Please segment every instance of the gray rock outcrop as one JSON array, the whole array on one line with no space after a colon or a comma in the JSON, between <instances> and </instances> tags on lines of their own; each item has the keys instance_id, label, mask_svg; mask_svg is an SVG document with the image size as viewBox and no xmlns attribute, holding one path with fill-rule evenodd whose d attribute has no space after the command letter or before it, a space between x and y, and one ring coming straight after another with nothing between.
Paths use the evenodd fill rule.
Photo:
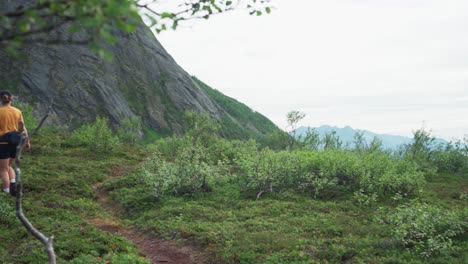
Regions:
<instances>
[{"instance_id":1,"label":"gray rock outcrop","mask_svg":"<svg viewBox=\"0 0 468 264\"><path fill-rule=\"evenodd\" d=\"M141 116L144 126L163 132L181 132L183 128L182 115L185 110L192 110L211 113L216 118L224 111L194 82L189 74L183 70L165 50L146 26L142 25L135 31L129 34L115 31L118 42L106 48L113 56L113 60L102 59L84 45L53 45L35 44L25 45L20 57L14 57L4 50L0 50L0 89L9 89L19 96L21 100L33 103L39 117L50 103L54 114L49 121L57 124L74 126L81 123L94 120L97 115L107 116L113 125L117 125L126 117ZM3 7L3 11L8 5L11 1L7 1Z\"/></svg>"}]
</instances>

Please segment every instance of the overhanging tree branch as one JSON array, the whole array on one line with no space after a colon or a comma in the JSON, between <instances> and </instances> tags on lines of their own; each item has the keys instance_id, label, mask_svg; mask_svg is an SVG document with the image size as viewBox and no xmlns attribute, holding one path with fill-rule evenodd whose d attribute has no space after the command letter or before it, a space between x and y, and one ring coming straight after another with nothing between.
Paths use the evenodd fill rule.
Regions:
<instances>
[{"instance_id":1,"label":"overhanging tree branch","mask_svg":"<svg viewBox=\"0 0 468 264\"><path fill-rule=\"evenodd\" d=\"M42 243L44 244L49 260L50 264L56 264L56 258L53 246L54 236L47 237L35 228L25 215L23 211L22 204L22 195L23 197L22 188L22 184L20 164L20 158L23 147L26 139L23 133L20 142L17 147L16 150L15 172L16 176L16 214L18 218L28 231ZM35 135L39 130L50 113L51 111L50 105L46 114L42 119L39 124L35 129L30 135L30 137Z\"/></svg>"},{"instance_id":2,"label":"overhanging tree branch","mask_svg":"<svg viewBox=\"0 0 468 264\"><path fill-rule=\"evenodd\" d=\"M175 0L170 2L180 5L160 5L158 0L116 0L112 1L102 0L89 1L85 0L45 0L39 1L31 0L26 8L20 5L15 8L14 3L0 3L0 10L6 9L4 5L9 6L10 10L4 13L0 12L0 46L17 49L22 43L34 43L42 33L46 35L55 31L65 24L73 25L73 28L81 30L95 30L91 40L96 43L101 39L111 41L112 37L110 29L115 27L126 32L131 32L140 25L142 18L154 30L158 33L169 28L176 29L181 21L196 19L207 19L214 15L237 9L245 9L252 15L260 15L271 11L270 0Z\"/></svg>"}]
</instances>

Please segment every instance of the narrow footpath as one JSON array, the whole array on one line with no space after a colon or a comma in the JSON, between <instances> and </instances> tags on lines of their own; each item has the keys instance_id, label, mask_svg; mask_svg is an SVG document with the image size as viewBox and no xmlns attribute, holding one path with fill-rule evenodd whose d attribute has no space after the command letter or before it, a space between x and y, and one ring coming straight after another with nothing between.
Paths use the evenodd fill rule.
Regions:
<instances>
[{"instance_id":1,"label":"narrow footpath","mask_svg":"<svg viewBox=\"0 0 468 264\"><path fill-rule=\"evenodd\" d=\"M122 177L128 173L128 169L123 166L114 168L112 174L104 181L93 186L97 197L97 201L103 208L106 212L106 216L101 217L89 220L89 223L94 225L100 229L115 234L119 234L135 244L145 256L148 259L154 264L164 263L171 264L194 264L205 263L203 256L194 246L180 245L175 241L162 239L141 231L135 228L125 226L121 224L121 220L119 216L120 206L110 200L107 192L101 188L106 183L119 177Z\"/></svg>"}]
</instances>

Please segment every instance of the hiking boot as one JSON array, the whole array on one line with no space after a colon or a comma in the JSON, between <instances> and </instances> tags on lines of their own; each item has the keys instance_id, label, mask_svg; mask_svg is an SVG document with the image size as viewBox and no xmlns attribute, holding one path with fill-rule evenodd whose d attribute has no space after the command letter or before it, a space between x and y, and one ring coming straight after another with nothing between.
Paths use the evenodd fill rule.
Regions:
<instances>
[{"instance_id":1,"label":"hiking boot","mask_svg":"<svg viewBox=\"0 0 468 264\"><path fill-rule=\"evenodd\" d=\"M10 183L10 195L12 196L16 196L16 183Z\"/></svg>"}]
</instances>

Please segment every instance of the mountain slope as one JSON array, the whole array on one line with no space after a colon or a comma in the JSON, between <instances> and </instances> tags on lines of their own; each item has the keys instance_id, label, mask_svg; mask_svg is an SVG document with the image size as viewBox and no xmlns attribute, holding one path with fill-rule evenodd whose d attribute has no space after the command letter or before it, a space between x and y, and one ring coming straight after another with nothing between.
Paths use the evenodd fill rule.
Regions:
<instances>
[{"instance_id":1,"label":"mountain slope","mask_svg":"<svg viewBox=\"0 0 468 264\"><path fill-rule=\"evenodd\" d=\"M185 111L208 112L212 117L221 121L227 119L226 123L247 124L231 115L226 115L227 111L202 88L199 81L194 81L191 76L174 61L146 26L142 25L130 34L115 30L113 34L119 41L114 45L104 45L109 53L113 56L113 60L106 60L98 57L88 46L31 44L24 46L21 57L14 57L4 50L0 50L0 77L1 89L9 89L23 101L33 104L37 116L42 116L49 104L52 109L52 116L47 122L73 127L86 122L93 121L97 115L108 117L114 127L122 123L124 119L136 116L141 117L144 127L163 134L182 133L185 125L183 115ZM278 128L270 126L266 129L258 129L254 126L245 125L244 129L252 134L262 134ZM14 10L17 4L29 1L21 0L14 3L9 1L0 4L0 10ZM64 27L53 33L68 34ZM229 127L225 125L224 131L229 131Z\"/></svg>"},{"instance_id":2,"label":"mountain slope","mask_svg":"<svg viewBox=\"0 0 468 264\"><path fill-rule=\"evenodd\" d=\"M261 114L252 110L251 108L233 98L226 96L217 90L212 88L195 77L193 77L197 83L219 107L220 106L226 113L221 117L222 131L223 136L230 138L244 139L251 138L256 138L278 129L276 125L267 118Z\"/></svg>"}]
</instances>

